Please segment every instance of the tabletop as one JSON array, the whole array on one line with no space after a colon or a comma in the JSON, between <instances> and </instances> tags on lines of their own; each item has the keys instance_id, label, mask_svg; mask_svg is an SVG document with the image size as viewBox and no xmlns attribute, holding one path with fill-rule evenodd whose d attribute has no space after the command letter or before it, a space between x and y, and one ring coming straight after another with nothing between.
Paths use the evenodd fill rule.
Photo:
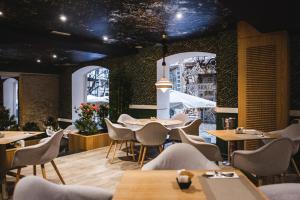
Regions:
<instances>
[{"instance_id":1,"label":"tabletop","mask_svg":"<svg viewBox=\"0 0 300 200\"><path fill-rule=\"evenodd\" d=\"M211 130L206 132L221 139L225 141L235 141L254 140L271 139L275 139L276 137L275 135L271 135L267 133L263 133L263 135L262 136L261 132L247 133L239 134L235 133L235 130Z\"/></svg>"},{"instance_id":2,"label":"tabletop","mask_svg":"<svg viewBox=\"0 0 300 200\"><path fill-rule=\"evenodd\" d=\"M138 119L128 120L124 121L125 124L132 125L144 126L149 123L153 122L157 122L160 123L165 126L172 126L181 125L183 122L179 120L169 119L158 119L154 118L156 119Z\"/></svg>"},{"instance_id":3,"label":"tabletop","mask_svg":"<svg viewBox=\"0 0 300 200\"><path fill-rule=\"evenodd\" d=\"M236 170L235 171L239 178L234 180L227 178L219 181L206 183L206 181L202 179L208 179L201 176L207 171L190 171L195 175L192 179L192 185L186 190L181 190L176 182L177 170L166 170L144 171L137 170L133 171L125 171L125 172L117 187L113 200L125 200L146 199L175 200L173 199L205 200L216 199L214 196L222 195L222 193L228 197L223 199L241 199L244 195L251 198L244 198L244 200L249 199L267 199L240 171ZM211 191L212 189L216 191L218 187L220 192ZM235 184L226 184L228 181ZM235 183L240 181L240 185ZM216 182L216 187L213 187ZM243 179L243 181L238 180L239 179ZM236 196L237 194L243 196ZM207 190L208 186L210 189ZM208 185L212 183L213 185Z\"/></svg>"},{"instance_id":4,"label":"tabletop","mask_svg":"<svg viewBox=\"0 0 300 200\"><path fill-rule=\"evenodd\" d=\"M8 144L12 142L17 142L15 141L21 140L35 136L44 133L44 132L26 131L0 131L0 133L4 134L4 137L1 137L0 140L0 145L3 145Z\"/></svg>"}]
</instances>

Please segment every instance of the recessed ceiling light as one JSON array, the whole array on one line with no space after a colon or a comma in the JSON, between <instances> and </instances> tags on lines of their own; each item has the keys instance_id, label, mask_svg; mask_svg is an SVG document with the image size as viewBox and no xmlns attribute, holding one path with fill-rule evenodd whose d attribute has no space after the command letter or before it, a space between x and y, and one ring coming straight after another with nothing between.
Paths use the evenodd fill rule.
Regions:
<instances>
[{"instance_id":1,"label":"recessed ceiling light","mask_svg":"<svg viewBox=\"0 0 300 200\"><path fill-rule=\"evenodd\" d=\"M181 19L183 18L183 14L181 12L177 12L179 13L176 13L176 19L180 20Z\"/></svg>"},{"instance_id":2,"label":"recessed ceiling light","mask_svg":"<svg viewBox=\"0 0 300 200\"><path fill-rule=\"evenodd\" d=\"M56 56L58 55L54 54L53 53L52 58L56 59L58 57Z\"/></svg>"},{"instance_id":3,"label":"recessed ceiling light","mask_svg":"<svg viewBox=\"0 0 300 200\"><path fill-rule=\"evenodd\" d=\"M3 12L1 10L0 12L0 16L3 16Z\"/></svg>"},{"instance_id":4,"label":"recessed ceiling light","mask_svg":"<svg viewBox=\"0 0 300 200\"><path fill-rule=\"evenodd\" d=\"M37 63L41 63L41 60L39 59L36 60Z\"/></svg>"},{"instance_id":5,"label":"recessed ceiling light","mask_svg":"<svg viewBox=\"0 0 300 200\"><path fill-rule=\"evenodd\" d=\"M105 35L102 37L104 41L108 41L108 36Z\"/></svg>"},{"instance_id":6,"label":"recessed ceiling light","mask_svg":"<svg viewBox=\"0 0 300 200\"><path fill-rule=\"evenodd\" d=\"M64 15L60 15L59 19L63 22L66 22L67 21L67 17Z\"/></svg>"}]
</instances>

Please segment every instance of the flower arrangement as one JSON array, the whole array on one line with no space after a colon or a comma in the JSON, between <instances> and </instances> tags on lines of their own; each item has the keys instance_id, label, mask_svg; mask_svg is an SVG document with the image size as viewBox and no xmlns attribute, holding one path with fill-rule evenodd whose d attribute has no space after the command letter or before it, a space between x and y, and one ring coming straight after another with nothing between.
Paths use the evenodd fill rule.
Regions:
<instances>
[{"instance_id":1,"label":"flower arrangement","mask_svg":"<svg viewBox=\"0 0 300 200\"><path fill-rule=\"evenodd\" d=\"M100 105L88 103L80 103L82 104L78 107L80 108L75 108L75 113L77 113L79 117L79 119L75 121L75 125L78 130L79 130L81 134L88 135L94 134L98 132L100 131L98 130L105 128L104 124L105 126L104 118L108 116L108 107L104 105Z\"/></svg>"}]
</instances>

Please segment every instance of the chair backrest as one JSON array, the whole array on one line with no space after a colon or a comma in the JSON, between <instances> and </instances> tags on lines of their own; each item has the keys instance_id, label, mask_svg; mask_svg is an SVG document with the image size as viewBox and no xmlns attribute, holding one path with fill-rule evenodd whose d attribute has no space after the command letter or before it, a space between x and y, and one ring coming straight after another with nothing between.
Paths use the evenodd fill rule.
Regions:
<instances>
[{"instance_id":1,"label":"chair backrest","mask_svg":"<svg viewBox=\"0 0 300 200\"><path fill-rule=\"evenodd\" d=\"M181 130L186 131L184 132L190 135L194 135L198 136L199 134L199 128L202 122L201 119L197 119L193 121L188 125L181 128L183 129Z\"/></svg>"},{"instance_id":2,"label":"chair backrest","mask_svg":"<svg viewBox=\"0 0 300 200\"><path fill-rule=\"evenodd\" d=\"M165 141L167 137L167 135L170 130L161 124L157 122L153 122L146 124L144 127L136 131L136 138L140 143L144 145L155 146L162 145Z\"/></svg>"},{"instance_id":3,"label":"chair backrest","mask_svg":"<svg viewBox=\"0 0 300 200\"><path fill-rule=\"evenodd\" d=\"M203 141L195 141L189 137L188 136L182 129L178 129L178 131L180 135L182 143L190 144L190 145L194 146L208 159L212 161L221 161L223 160L218 146L213 144L207 143L206 143Z\"/></svg>"},{"instance_id":4,"label":"chair backrest","mask_svg":"<svg viewBox=\"0 0 300 200\"><path fill-rule=\"evenodd\" d=\"M188 115L187 115L183 113L177 113L179 114L175 114L172 118L173 120L177 120L182 121L182 124L180 125L184 126L186 122L187 123L189 120L189 119Z\"/></svg>"},{"instance_id":5,"label":"chair backrest","mask_svg":"<svg viewBox=\"0 0 300 200\"><path fill-rule=\"evenodd\" d=\"M143 166L142 170L177 170L181 169L194 170L219 170L220 168L214 163L210 161L200 152L194 147L191 145L182 143L178 143L172 145L168 147L159 155L154 159L148 163Z\"/></svg>"},{"instance_id":6,"label":"chair backrest","mask_svg":"<svg viewBox=\"0 0 300 200\"><path fill-rule=\"evenodd\" d=\"M300 199L300 192L299 187L300 189L300 184L298 183L280 183L282 184L277 184L265 185L258 188L271 200L293 200Z\"/></svg>"},{"instance_id":7,"label":"chair backrest","mask_svg":"<svg viewBox=\"0 0 300 200\"><path fill-rule=\"evenodd\" d=\"M128 128L122 127L119 125L117 126L111 122L108 118L105 118L106 126L107 124L108 133L109 137L113 140L133 140L134 138L134 132Z\"/></svg>"},{"instance_id":8,"label":"chair backrest","mask_svg":"<svg viewBox=\"0 0 300 200\"><path fill-rule=\"evenodd\" d=\"M120 124L125 125L125 121L128 120L132 120L136 119L127 114L121 114L118 119L117 122Z\"/></svg>"},{"instance_id":9,"label":"chair backrest","mask_svg":"<svg viewBox=\"0 0 300 200\"><path fill-rule=\"evenodd\" d=\"M60 142L62 138L63 134L63 130L59 130L61 131L56 132L47 140L45 142L30 146L18 149L15 153L12 165L14 167L28 165L34 165L43 164L51 161L58 156L60 147Z\"/></svg>"},{"instance_id":10,"label":"chair backrest","mask_svg":"<svg viewBox=\"0 0 300 200\"><path fill-rule=\"evenodd\" d=\"M39 177L33 176L29 176L20 180L16 186L13 197L14 200L60 200L60 199L67 200L111 200L113 195L109 192L97 187L82 186L72 185L58 185L45 180Z\"/></svg>"}]
</instances>

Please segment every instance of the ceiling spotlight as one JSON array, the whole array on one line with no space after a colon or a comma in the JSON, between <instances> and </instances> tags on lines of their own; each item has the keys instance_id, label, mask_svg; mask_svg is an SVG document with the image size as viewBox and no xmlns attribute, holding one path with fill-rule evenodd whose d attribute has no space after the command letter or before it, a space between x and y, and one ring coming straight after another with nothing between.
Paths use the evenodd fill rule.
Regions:
<instances>
[{"instance_id":1,"label":"ceiling spotlight","mask_svg":"<svg viewBox=\"0 0 300 200\"><path fill-rule=\"evenodd\" d=\"M3 16L3 12L1 10L0 12L0 16Z\"/></svg>"},{"instance_id":2,"label":"ceiling spotlight","mask_svg":"<svg viewBox=\"0 0 300 200\"><path fill-rule=\"evenodd\" d=\"M58 55L54 54L53 53L52 58L56 59L58 57L56 56Z\"/></svg>"},{"instance_id":3,"label":"ceiling spotlight","mask_svg":"<svg viewBox=\"0 0 300 200\"><path fill-rule=\"evenodd\" d=\"M41 63L41 60L39 59L36 60L37 63Z\"/></svg>"},{"instance_id":4,"label":"ceiling spotlight","mask_svg":"<svg viewBox=\"0 0 300 200\"><path fill-rule=\"evenodd\" d=\"M64 15L60 15L59 19L63 22L66 22L67 21L67 17Z\"/></svg>"},{"instance_id":5,"label":"ceiling spotlight","mask_svg":"<svg viewBox=\"0 0 300 200\"><path fill-rule=\"evenodd\" d=\"M181 12L177 12L179 13L176 13L176 19L180 20L181 19L183 18L183 14Z\"/></svg>"},{"instance_id":6,"label":"ceiling spotlight","mask_svg":"<svg viewBox=\"0 0 300 200\"><path fill-rule=\"evenodd\" d=\"M108 41L108 36L105 35L102 37L104 41Z\"/></svg>"}]
</instances>

